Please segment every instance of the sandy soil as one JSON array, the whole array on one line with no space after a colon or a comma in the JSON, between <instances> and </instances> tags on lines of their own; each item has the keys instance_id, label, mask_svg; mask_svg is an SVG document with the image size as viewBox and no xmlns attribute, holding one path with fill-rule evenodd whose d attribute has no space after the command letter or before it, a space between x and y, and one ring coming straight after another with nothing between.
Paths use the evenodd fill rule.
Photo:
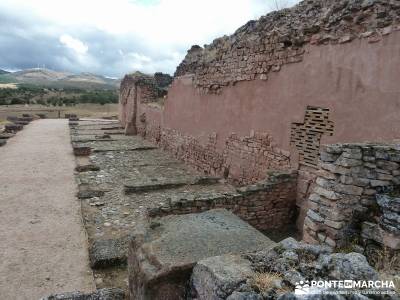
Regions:
<instances>
[{"instance_id":1,"label":"sandy soil","mask_svg":"<svg viewBox=\"0 0 400 300\"><path fill-rule=\"evenodd\" d=\"M73 173L75 164L69 140L67 120L39 120L32 123L0 149L0 299L36 299L52 293L77 290L90 291L94 289L93 277L88 261L87 239L81 219L80 204L75 198L76 188Z\"/></svg>"}]
</instances>

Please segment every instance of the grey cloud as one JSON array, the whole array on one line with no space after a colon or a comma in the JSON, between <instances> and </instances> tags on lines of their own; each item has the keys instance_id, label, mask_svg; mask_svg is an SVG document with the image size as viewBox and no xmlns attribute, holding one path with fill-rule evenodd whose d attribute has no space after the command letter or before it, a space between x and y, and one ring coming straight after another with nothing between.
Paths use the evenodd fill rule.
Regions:
<instances>
[{"instance_id":1,"label":"grey cloud","mask_svg":"<svg viewBox=\"0 0 400 300\"><path fill-rule=\"evenodd\" d=\"M150 57L150 62L143 62L140 66L141 71L148 72L160 71L173 73L179 61L170 53L152 49L143 44L140 39L132 34L118 35L112 35L94 28L76 28L70 27L66 28L45 22L26 13L20 14L12 14L6 11L0 11L0 68L22 69L35 67L39 64L55 70L77 72L91 72L110 76L121 77L126 73L134 71L135 59L130 53L136 53L141 56ZM59 43L59 39L62 34L66 34L85 43L88 47L88 51L83 60L72 50ZM187 49L178 49L182 59Z\"/></svg>"}]
</instances>

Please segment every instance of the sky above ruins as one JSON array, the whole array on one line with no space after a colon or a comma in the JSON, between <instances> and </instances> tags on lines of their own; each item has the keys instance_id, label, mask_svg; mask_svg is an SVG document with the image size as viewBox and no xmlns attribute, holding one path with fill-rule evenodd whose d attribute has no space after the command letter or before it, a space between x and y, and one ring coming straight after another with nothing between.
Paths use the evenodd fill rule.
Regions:
<instances>
[{"instance_id":1,"label":"sky above ruins","mask_svg":"<svg viewBox=\"0 0 400 300\"><path fill-rule=\"evenodd\" d=\"M83 72L91 72L113 77L120 77L126 73L138 70L148 73L159 71L173 73L191 45L196 44L202 45L211 43L214 38L227 34L232 34L236 29L250 20L260 17L272 9L274 0L112 0L0 0L0 69L17 70L40 66L60 71ZM298 0L287 0L292 4Z\"/></svg>"}]
</instances>

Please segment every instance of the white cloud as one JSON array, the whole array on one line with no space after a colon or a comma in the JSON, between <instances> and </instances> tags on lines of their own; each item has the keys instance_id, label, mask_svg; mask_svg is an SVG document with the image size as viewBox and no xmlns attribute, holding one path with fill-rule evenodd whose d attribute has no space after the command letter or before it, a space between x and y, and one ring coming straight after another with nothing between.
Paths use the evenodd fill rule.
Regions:
<instances>
[{"instance_id":1,"label":"white cloud","mask_svg":"<svg viewBox=\"0 0 400 300\"><path fill-rule=\"evenodd\" d=\"M27 31L21 31L25 37L33 32L55 37L65 47L74 51L78 68L84 71L98 71L116 69L111 76L121 76L126 72L133 72L135 68L147 72L161 71L173 73L176 67L193 44L203 45L224 34L231 34L239 27L249 21L267 13L271 8L271 0L117 0L0 0L0 12L25 20L32 20ZM99 68L99 70L86 69L84 68ZM300 0L288 0L294 3ZM105 60L108 65L104 67ZM112 47L116 48L111 52ZM104 37L108 38L107 42Z\"/></svg>"},{"instance_id":2,"label":"white cloud","mask_svg":"<svg viewBox=\"0 0 400 300\"><path fill-rule=\"evenodd\" d=\"M67 34L64 34L60 36L59 41L64 45L69 48L73 50L77 53L82 55L87 53L88 49L88 46L78 39L74 38Z\"/></svg>"},{"instance_id":3,"label":"white cloud","mask_svg":"<svg viewBox=\"0 0 400 300\"><path fill-rule=\"evenodd\" d=\"M146 63L147 63L151 62L151 58L147 56L137 53L133 52L134 53L129 53L128 56L132 57L134 59L139 62Z\"/></svg>"}]
</instances>

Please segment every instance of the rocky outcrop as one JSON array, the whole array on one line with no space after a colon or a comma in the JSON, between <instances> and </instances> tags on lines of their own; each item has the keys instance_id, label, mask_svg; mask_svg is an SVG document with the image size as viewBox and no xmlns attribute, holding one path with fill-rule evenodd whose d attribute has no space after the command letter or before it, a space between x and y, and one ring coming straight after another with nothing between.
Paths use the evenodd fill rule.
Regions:
<instances>
[{"instance_id":1,"label":"rocky outcrop","mask_svg":"<svg viewBox=\"0 0 400 300\"><path fill-rule=\"evenodd\" d=\"M169 216L153 220L134 235L129 250L128 259L130 299L135 300L145 299L152 300L170 300L183 299L187 291L188 282L194 265L202 259L227 253L240 253L272 248L275 243L243 221L228 211L222 209L218 209L198 214L191 214L176 216Z\"/></svg>"},{"instance_id":2,"label":"rocky outcrop","mask_svg":"<svg viewBox=\"0 0 400 300\"><path fill-rule=\"evenodd\" d=\"M210 92L218 92L222 87L234 84L239 81L259 79L266 80L269 72L277 72L285 65L302 61L307 44L341 44L350 42L355 39L367 39L372 43L380 40L381 36L389 34L393 30L399 30L400 1L382 0L378 1L372 0L305 0L292 8L270 13L256 21L251 21L237 30L233 35L219 38L203 48L199 46L193 46L175 72L175 76L181 76L187 74L194 74L194 82L196 86Z\"/></svg>"},{"instance_id":3,"label":"rocky outcrop","mask_svg":"<svg viewBox=\"0 0 400 300\"><path fill-rule=\"evenodd\" d=\"M193 270L191 278L191 299L202 300L209 299L228 300L251 299L255 300L270 299L326 299L348 299L342 296L315 294L316 290L309 294L298 296L292 292L300 282L308 282L321 280L325 281L332 280L378 280L378 274L368 263L365 257L358 253L332 253L329 247L311 245L289 238L284 240L272 249L245 255L226 255L204 259L197 263ZM369 299L363 296L352 295L349 299Z\"/></svg>"}]
</instances>

